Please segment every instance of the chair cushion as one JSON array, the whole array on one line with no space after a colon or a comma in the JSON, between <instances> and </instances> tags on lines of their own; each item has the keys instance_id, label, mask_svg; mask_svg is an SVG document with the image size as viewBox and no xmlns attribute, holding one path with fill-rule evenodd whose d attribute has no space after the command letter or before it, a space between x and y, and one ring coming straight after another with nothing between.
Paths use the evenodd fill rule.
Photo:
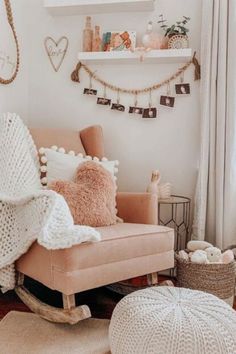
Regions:
<instances>
[{"instance_id":1,"label":"chair cushion","mask_svg":"<svg viewBox=\"0 0 236 354\"><path fill-rule=\"evenodd\" d=\"M174 266L174 230L166 227L154 225L142 224L120 223L115 225L96 228L100 231L102 238L101 242L95 243L86 243L74 246L68 249L56 250L48 250L35 242L27 252L17 261L16 266L17 270L42 283L48 287L59 291L67 295L98 287L134 277L163 270L168 269Z\"/></svg>"},{"instance_id":2,"label":"chair cushion","mask_svg":"<svg viewBox=\"0 0 236 354\"><path fill-rule=\"evenodd\" d=\"M53 256L54 266L61 271L70 272L76 270L94 267L105 264L146 256L164 253L173 250L174 244L173 229L157 225L136 224L126 223L119 223L115 225L102 227L98 227L97 229L101 234L102 238L101 242L95 243L87 243L76 246L69 249L57 250L53 252Z\"/></svg>"}]
</instances>

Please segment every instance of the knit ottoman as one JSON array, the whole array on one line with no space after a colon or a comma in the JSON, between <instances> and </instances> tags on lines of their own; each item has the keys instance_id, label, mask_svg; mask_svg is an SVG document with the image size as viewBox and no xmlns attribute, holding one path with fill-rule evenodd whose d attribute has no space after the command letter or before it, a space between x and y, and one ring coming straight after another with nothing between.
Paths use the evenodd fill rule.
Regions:
<instances>
[{"instance_id":1,"label":"knit ottoman","mask_svg":"<svg viewBox=\"0 0 236 354\"><path fill-rule=\"evenodd\" d=\"M223 301L210 294L198 291L182 288L166 287L162 287L153 287L148 289L137 291L123 298L117 305L113 313L110 325L109 332L110 345L112 354L178 354L236 354L236 312L228 305Z\"/></svg>"}]
</instances>

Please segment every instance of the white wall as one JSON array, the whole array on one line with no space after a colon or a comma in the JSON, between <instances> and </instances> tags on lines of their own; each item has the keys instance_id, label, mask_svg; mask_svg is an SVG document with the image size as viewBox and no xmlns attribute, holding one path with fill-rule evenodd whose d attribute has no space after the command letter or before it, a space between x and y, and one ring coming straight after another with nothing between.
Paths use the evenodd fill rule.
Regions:
<instances>
[{"instance_id":1,"label":"white wall","mask_svg":"<svg viewBox=\"0 0 236 354\"><path fill-rule=\"evenodd\" d=\"M84 73L81 77L81 84L77 85L70 80L70 75L77 61L77 53L81 48L81 35L85 20L85 16L61 17L51 17L43 7L43 0L28 0L29 22L29 94L29 122L31 126L57 127L79 129L92 124L100 124L104 129L106 153L109 158L120 159L119 184L120 190L143 191L148 183L152 169L160 169L164 181L169 181L173 183L175 193L193 196L196 179L199 144L199 83L193 81L193 67L185 75L185 80L191 82L192 94L187 97L181 97L176 100L176 107L172 110L159 107L159 116L157 120L147 121L133 117L126 113L113 112L108 108L97 106L94 98L83 96L82 91L88 84L88 78ZM156 23L161 12L167 17L170 23L175 21L183 15L191 16L190 31L190 37L191 47L199 53L200 41L201 13L201 0L157 0L155 12L151 13L129 13L98 15L92 16L93 24L101 25L103 31L125 29L137 30L139 37L145 30L147 22L151 19ZM101 65L92 67L100 76L117 85L125 87L141 87L160 81L176 71L178 64L150 65L144 63L136 65ZM60 71L56 73L52 70L43 45L44 38L49 35L56 39L66 34L70 41L68 53ZM121 101L127 106L133 103L133 97L122 96ZM139 104L148 105L148 97L142 97ZM161 91L152 96L155 103ZM113 93L108 92L109 97L116 99Z\"/></svg>"},{"instance_id":2,"label":"white wall","mask_svg":"<svg viewBox=\"0 0 236 354\"><path fill-rule=\"evenodd\" d=\"M26 122L28 118L28 78L29 69L28 62L28 38L27 34L28 30L27 21L28 17L27 6L28 0L15 1L12 1L12 8L14 16L14 21L20 45L20 53L21 57L19 74L14 82L8 85L0 85L0 115L4 112L15 112L21 115L21 116ZM9 55L15 60L16 58L16 54L14 43L9 26L7 22L6 12L4 2L0 0L0 51L3 51ZM0 76L5 76L9 72L8 68L0 66Z\"/></svg>"}]
</instances>

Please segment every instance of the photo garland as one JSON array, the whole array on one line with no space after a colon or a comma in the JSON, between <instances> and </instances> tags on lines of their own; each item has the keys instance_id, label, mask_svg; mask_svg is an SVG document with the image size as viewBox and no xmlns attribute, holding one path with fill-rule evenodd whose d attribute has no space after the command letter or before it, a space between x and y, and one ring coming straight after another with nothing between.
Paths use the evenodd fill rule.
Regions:
<instances>
[{"instance_id":1,"label":"photo garland","mask_svg":"<svg viewBox=\"0 0 236 354\"><path fill-rule=\"evenodd\" d=\"M128 111L130 114L139 115L143 118L157 118L157 108L153 106L152 99L152 92L161 88L162 87L166 87L166 95L160 95L160 105L165 107L172 108L175 106L175 97L171 93L171 88L170 84L178 78L180 79L180 82L175 84L175 94L178 96L185 95L189 95L191 91L190 84L185 82L184 81L184 72L193 64L195 68L195 80L200 80L200 66L196 58L196 52L195 52L192 59L182 67L178 69L178 71L167 79L161 82L142 89L126 89L110 84L102 79L86 65L80 62L77 64L76 68L71 75L71 80L80 84L79 74L82 67L89 76L89 87L84 89L83 93L86 95L97 96L98 91L92 87L92 79L104 87L103 95L97 98L97 104L99 105L110 106L112 110L123 112L126 110L125 106L120 103L120 93L128 94L134 96L134 105L129 107ZM148 107L144 108L138 105L138 94L148 94L149 98ZM117 96L116 102L112 102L112 100L107 97L107 89L116 92Z\"/></svg>"}]
</instances>

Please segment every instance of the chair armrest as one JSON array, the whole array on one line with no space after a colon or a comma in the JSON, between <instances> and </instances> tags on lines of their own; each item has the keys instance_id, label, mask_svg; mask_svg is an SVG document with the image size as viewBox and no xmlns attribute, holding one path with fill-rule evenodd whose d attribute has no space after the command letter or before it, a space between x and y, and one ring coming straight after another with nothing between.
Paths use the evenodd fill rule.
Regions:
<instances>
[{"instance_id":1,"label":"chair armrest","mask_svg":"<svg viewBox=\"0 0 236 354\"><path fill-rule=\"evenodd\" d=\"M134 223L149 224L157 224L157 215L158 209L157 196L147 193L134 193L118 192L116 199L117 203L118 215L121 218L126 222Z\"/></svg>"}]
</instances>

